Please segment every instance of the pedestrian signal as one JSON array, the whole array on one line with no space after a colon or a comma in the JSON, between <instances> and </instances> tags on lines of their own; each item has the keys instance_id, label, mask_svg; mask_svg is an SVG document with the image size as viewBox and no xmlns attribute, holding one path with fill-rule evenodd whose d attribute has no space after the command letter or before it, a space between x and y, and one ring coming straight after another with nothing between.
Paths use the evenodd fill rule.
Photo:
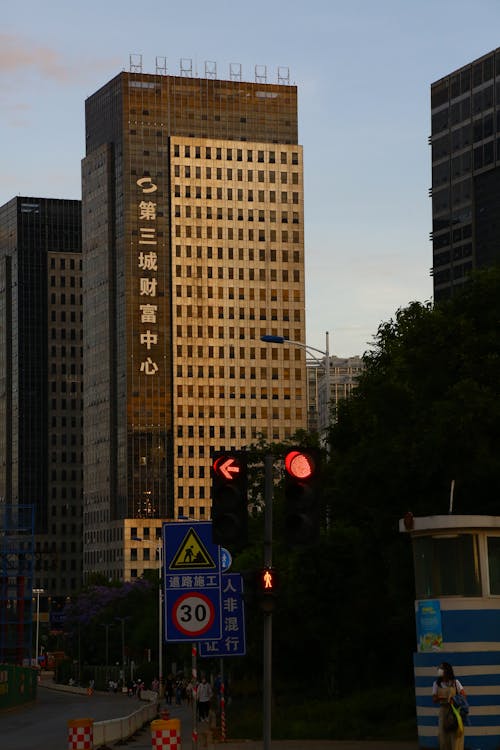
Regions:
<instances>
[{"instance_id":1,"label":"pedestrian signal","mask_svg":"<svg viewBox=\"0 0 500 750\"><path fill-rule=\"evenodd\" d=\"M259 573L259 589L261 593L266 596L275 595L277 591L277 578L275 570L271 567L264 567Z\"/></svg>"},{"instance_id":2,"label":"pedestrian signal","mask_svg":"<svg viewBox=\"0 0 500 750\"><path fill-rule=\"evenodd\" d=\"M274 609L278 588L278 581L276 571L271 566L267 566L258 571L257 583L261 609L265 612L271 613Z\"/></svg>"},{"instance_id":3,"label":"pedestrian signal","mask_svg":"<svg viewBox=\"0 0 500 750\"><path fill-rule=\"evenodd\" d=\"M285 457L285 535L287 543L292 547L313 545L319 538L320 514L320 455L318 450L307 448L295 448L288 451Z\"/></svg>"},{"instance_id":4,"label":"pedestrian signal","mask_svg":"<svg viewBox=\"0 0 500 750\"><path fill-rule=\"evenodd\" d=\"M220 452L214 454L212 465L212 541L230 550L237 550L242 548L247 544L248 530L247 470L247 460L246 453L242 451L235 451L230 453Z\"/></svg>"}]
</instances>

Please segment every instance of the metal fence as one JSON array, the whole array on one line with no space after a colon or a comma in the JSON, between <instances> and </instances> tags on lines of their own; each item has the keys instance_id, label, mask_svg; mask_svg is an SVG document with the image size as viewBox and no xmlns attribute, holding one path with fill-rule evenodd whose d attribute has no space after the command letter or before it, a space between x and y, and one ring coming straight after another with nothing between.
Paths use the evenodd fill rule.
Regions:
<instances>
[{"instance_id":1,"label":"metal fence","mask_svg":"<svg viewBox=\"0 0 500 750\"><path fill-rule=\"evenodd\" d=\"M35 700L37 688L37 674L36 670L29 667L21 667L9 664L0 664L0 710L10 708L30 702Z\"/></svg>"}]
</instances>

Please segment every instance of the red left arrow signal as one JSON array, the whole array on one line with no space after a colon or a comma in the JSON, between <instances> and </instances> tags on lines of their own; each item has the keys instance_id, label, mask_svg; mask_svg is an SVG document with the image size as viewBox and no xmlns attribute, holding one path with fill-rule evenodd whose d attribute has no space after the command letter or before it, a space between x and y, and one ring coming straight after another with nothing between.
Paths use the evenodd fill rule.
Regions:
<instances>
[{"instance_id":1,"label":"red left arrow signal","mask_svg":"<svg viewBox=\"0 0 500 750\"><path fill-rule=\"evenodd\" d=\"M223 456L217 458L213 465L213 469L215 473L227 480L234 479L241 471L241 467L237 459L233 457Z\"/></svg>"}]
</instances>

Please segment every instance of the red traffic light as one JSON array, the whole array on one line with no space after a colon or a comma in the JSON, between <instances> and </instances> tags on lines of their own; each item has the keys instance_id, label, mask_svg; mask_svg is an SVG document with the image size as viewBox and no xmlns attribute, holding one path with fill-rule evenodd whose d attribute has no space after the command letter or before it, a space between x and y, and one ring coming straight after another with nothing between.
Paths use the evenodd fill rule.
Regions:
<instances>
[{"instance_id":1,"label":"red traffic light","mask_svg":"<svg viewBox=\"0 0 500 750\"><path fill-rule=\"evenodd\" d=\"M239 477L243 469L241 463L237 457L230 455L222 455L215 459L212 467L214 474L227 481L230 481Z\"/></svg>"},{"instance_id":2,"label":"red traffic light","mask_svg":"<svg viewBox=\"0 0 500 750\"><path fill-rule=\"evenodd\" d=\"M285 457L285 469L290 476L298 480L308 480L313 476L316 470L316 462L312 454L299 450L292 450L287 453Z\"/></svg>"}]
</instances>

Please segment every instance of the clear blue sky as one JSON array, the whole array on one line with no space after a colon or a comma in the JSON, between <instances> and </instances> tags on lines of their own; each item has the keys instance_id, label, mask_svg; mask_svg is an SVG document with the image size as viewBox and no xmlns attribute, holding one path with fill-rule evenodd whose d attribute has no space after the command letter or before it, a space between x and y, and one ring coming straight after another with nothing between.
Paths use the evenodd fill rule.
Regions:
<instances>
[{"instance_id":1,"label":"clear blue sky","mask_svg":"<svg viewBox=\"0 0 500 750\"><path fill-rule=\"evenodd\" d=\"M277 66L290 69L290 80L299 88L299 140L305 151L307 343L323 350L326 330L330 330L330 351L342 357L360 353L369 347L380 323L413 300L431 299L431 209L428 189L431 183L429 86L433 81L500 45L500 0L321 0L204 0L143 2L127 0L46 0L25 0L21 4L3 3L0 36L0 141L3 147L0 174L0 205L17 195L81 198L80 161L84 154L84 100L121 70L128 70L130 54L143 54L143 72L155 72L155 57L167 57L168 72L178 75L180 59L193 59L193 67L203 74L205 61L216 61L218 78L228 77L230 63L241 63L244 80L254 80L255 66L267 66L268 81L276 81Z\"/></svg>"}]
</instances>

